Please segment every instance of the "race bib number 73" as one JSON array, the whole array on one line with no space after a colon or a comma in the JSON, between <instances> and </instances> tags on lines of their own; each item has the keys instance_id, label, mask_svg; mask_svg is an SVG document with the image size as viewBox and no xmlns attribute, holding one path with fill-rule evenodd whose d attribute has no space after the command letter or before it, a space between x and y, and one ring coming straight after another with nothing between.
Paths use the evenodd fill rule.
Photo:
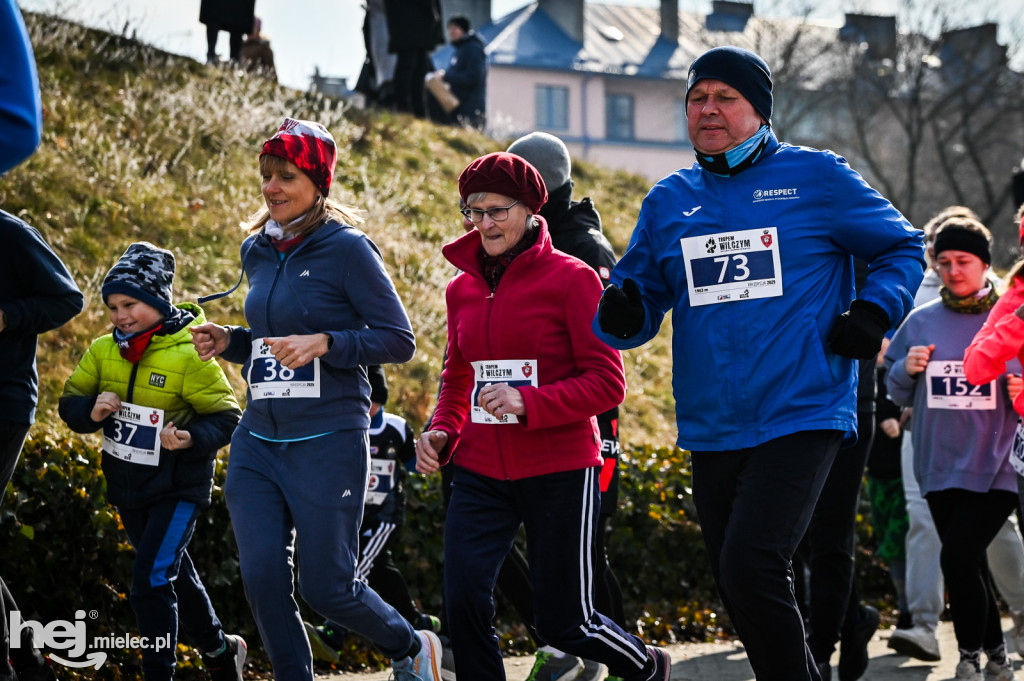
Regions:
<instances>
[{"instance_id":1,"label":"race bib number 73","mask_svg":"<svg viewBox=\"0 0 1024 681\"><path fill-rule=\"evenodd\" d=\"M714 234L680 239L686 270L690 305L697 306L758 298L781 296L783 291L777 227Z\"/></svg>"}]
</instances>

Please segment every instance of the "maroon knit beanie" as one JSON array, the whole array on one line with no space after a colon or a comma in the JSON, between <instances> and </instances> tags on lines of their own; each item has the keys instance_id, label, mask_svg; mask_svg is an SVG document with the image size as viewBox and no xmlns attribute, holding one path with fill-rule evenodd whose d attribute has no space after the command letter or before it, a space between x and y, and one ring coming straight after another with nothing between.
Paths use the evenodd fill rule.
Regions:
<instances>
[{"instance_id":1,"label":"maroon knit beanie","mask_svg":"<svg viewBox=\"0 0 1024 681\"><path fill-rule=\"evenodd\" d=\"M282 158L294 164L308 176L323 196L327 197L334 173L337 157L337 149L333 138L326 128L319 123L286 118L275 135L265 141L260 157L268 154Z\"/></svg>"},{"instance_id":2,"label":"maroon knit beanie","mask_svg":"<svg viewBox=\"0 0 1024 681\"><path fill-rule=\"evenodd\" d=\"M544 181L540 174L531 164L521 157L507 152L495 152L476 159L465 168L459 178L459 193L464 202L472 194L482 192L500 194L521 202L533 214L537 214L542 206L547 202L548 194Z\"/></svg>"}]
</instances>

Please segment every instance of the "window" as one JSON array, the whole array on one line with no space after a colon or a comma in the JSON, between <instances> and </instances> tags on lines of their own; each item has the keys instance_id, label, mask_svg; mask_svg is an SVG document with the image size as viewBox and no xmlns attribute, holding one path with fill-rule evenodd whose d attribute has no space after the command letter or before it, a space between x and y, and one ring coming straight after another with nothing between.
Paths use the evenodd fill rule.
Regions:
<instances>
[{"instance_id":1,"label":"window","mask_svg":"<svg viewBox=\"0 0 1024 681\"><path fill-rule=\"evenodd\" d=\"M634 101L632 96L619 94L607 94L606 99L606 137L611 140L634 140Z\"/></svg>"},{"instance_id":2,"label":"window","mask_svg":"<svg viewBox=\"0 0 1024 681\"><path fill-rule=\"evenodd\" d=\"M685 99L676 99L674 103L674 114L675 130L674 141L684 143L688 141L688 129L686 113L686 106Z\"/></svg>"},{"instance_id":3,"label":"window","mask_svg":"<svg viewBox=\"0 0 1024 681\"><path fill-rule=\"evenodd\" d=\"M536 101L536 125L540 129L568 130L568 87L537 85L535 89Z\"/></svg>"}]
</instances>

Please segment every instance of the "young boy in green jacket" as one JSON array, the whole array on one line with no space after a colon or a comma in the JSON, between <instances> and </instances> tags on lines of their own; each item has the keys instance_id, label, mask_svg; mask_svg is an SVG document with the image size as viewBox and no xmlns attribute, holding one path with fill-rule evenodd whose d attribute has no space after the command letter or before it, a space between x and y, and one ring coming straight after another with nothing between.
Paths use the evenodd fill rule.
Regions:
<instances>
[{"instance_id":1,"label":"young boy in green jacket","mask_svg":"<svg viewBox=\"0 0 1024 681\"><path fill-rule=\"evenodd\" d=\"M130 600L143 642L143 669L146 681L170 681L174 676L178 623L203 652L204 664L215 681L240 681L247 648L240 636L226 635L186 549L200 510L210 505L216 452L228 442L242 412L219 364L198 359L188 327L205 322L203 310L192 303L173 304L171 292L175 267L174 255L145 241L131 244L103 281L102 293L114 330L94 340L67 381L59 405L60 416L75 433L103 431L102 462L109 502L117 507L123 525L135 552Z\"/></svg>"}]
</instances>

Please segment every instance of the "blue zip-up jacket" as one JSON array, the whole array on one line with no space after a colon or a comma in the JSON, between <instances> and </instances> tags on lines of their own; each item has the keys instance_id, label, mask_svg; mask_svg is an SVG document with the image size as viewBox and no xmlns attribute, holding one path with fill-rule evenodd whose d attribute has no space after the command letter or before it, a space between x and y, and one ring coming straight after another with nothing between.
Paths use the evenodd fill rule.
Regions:
<instances>
[{"instance_id":1,"label":"blue zip-up jacket","mask_svg":"<svg viewBox=\"0 0 1024 681\"><path fill-rule=\"evenodd\" d=\"M223 358L243 365L243 376L249 375L253 339L301 334L327 333L331 338L331 349L320 360L320 398L274 398L253 400L250 389L240 426L266 438L292 440L346 429L365 429L369 427L370 386L364 366L409 361L415 352L415 340L411 325L375 244L360 230L335 222L327 222L283 255L263 232L249 237L241 245L243 267L250 287L245 304L245 315L249 328L231 327L231 342Z\"/></svg>"},{"instance_id":2,"label":"blue zip-up jacket","mask_svg":"<svg viewBox=\"0 0 1024 681\"><path fill-rule=\"evenodd\" d=\"M15 0L0 0L0 62L3 66L0 70L0 174L7 172L32 154L40 142L42 131L42 119L40 89L34 56L26 28Z\"/></svg>"},{"instance_id":3,"label":"blue zip-up jacket","mask_svg":"<svg viewBox=\"0 0 1024 681\"><path fill-rule=\"evenodd\" d=\"M645 325L635 336L622 340L603 332L594 318L594 332L615 349L630 349L644 344L658 333L665 313L673 311L673 383L680 448L717 451L751 447L794 432L823 429L844 431L846 445L856 439L856 361L831 353L826 340L836 317L846 311L854 297L854 256L869 263L867 279L858 297L881 306L895 326L909 313L925 267L923 235L836 153L782 144L772 134L759 161L731 178L712 174L698 165L674 173L655 185L645 199L627 251L612 272L612 282L620 286L626 278L634 279L641 290L645 311ZM681 239L772 228L777 229L782 295L691 306Z\"/></svg>"}]
</instances>

